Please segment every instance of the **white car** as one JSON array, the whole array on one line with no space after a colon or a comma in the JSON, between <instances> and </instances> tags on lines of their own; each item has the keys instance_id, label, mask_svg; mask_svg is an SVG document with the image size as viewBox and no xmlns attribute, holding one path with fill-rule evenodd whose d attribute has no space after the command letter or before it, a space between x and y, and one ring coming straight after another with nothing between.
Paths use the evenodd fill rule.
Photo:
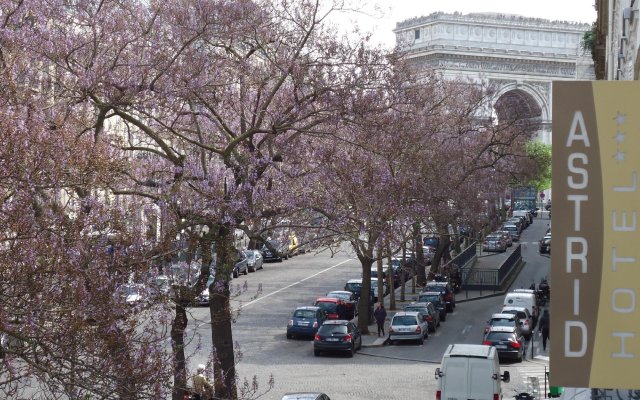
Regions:
<instances>
[{"instance_id":1,"label":"white car","mask_svg":"<svg viewBox=\"0 0 640 400\"><path fill-rule=\"evenodd\" d=\"M389 339L391 342L405 340L413 340L423 344L425 338L428 338L428 323L420 312L414 311L405 311L401 312L397 312L392 318L389 330Z\"/></svg>"}]
</instances>

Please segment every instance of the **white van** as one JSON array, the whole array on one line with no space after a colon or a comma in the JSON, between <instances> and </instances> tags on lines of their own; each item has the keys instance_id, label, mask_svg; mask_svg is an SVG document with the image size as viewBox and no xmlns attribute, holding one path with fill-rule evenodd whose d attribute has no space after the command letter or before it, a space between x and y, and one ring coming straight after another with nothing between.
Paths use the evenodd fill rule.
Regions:
<instances>
[{"instance_id":1,"label":"white van","mask_svg":"<svg viewBox=\"0 0 640 400\"><path fill-rule=\"evenodd\" d=\"M467 344L451 344L447 348L443 356L440 368L436 368L435 377L438 381L438 387L435 400L465 400L469 399L480 400L496 400L502 398L501 381L509 382L511 376L507 370L501 376L498 356L496 348L492 346Z\"/></svg>"},{"instance_id":2,"label":"white van","mask_svg":"<svg viewBox=\"0 0 640 400\"><path fill-rule=\"evenodd\" d=\"M522 307L526 308L530 311L534 321L534 325L537 320L538 314L537 299L535 293L518 292L510 292L506 294L503 304L503 307Z\"/></svg>"}]
</instances>

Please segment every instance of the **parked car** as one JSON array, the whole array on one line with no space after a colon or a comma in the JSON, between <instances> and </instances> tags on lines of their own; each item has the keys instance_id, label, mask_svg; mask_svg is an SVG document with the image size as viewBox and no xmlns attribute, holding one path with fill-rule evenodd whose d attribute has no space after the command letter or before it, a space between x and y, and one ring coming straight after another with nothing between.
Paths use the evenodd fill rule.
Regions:
<instances>
[{"instance_id":1,"label":"parked car","mask_svg":"<svg viewBox=\"0 0 640 400\"><path fill-rule=\"evenodd\" d=\"M428 324L429 332L435 332L437 328L440 324L440 315L439 310L435 307L433 303L429 302L425 302L421 303L417 302L413 302L405 306L404 311L417 311L421 313Z\"/></svg>"},{"instance_id":2,"label":"parked car","mask_svg":"<svg viewBox=\"0 0 640 400\"><path fill-rule=\"evenodd\" d=\"M520 322L520 327L522 334L526 339L530 339L532 335L533 329L533 318L530 313L528 309L523 307L503 307L501 313L513 314L517 316Z\"/></svg>"},{"instance_id":3,"label":"parked car","mask_svg":"<svg viewBox=\"0 0 640 400\"><path fill-rule=\"evenodd\" d=\"M546 253L550 254L551 248L551 234L546 234L539 242L539 253L542 254Z\"/></svg>"},{"instance_id":4,"label":"parked car","mask_svg":"<svg viewBox=\"0 0 640 400\"><path fill-rule=\"evenodd\" d=\"M254 272L259 269L263 269L263 260L262 253L257 250L245 250L243 251L247 258L247 264L249 272Z\"/></svg>"},{"instance_id":5,"label":"parked car","mask_svg":"<svg viewBox=\"0 0 640 400\"><path fill-rule=\"evenodd\" d=\"M512 240L515 242L519 241L520 235L520 231L516 225L512 224L507 224L503 225L502 230L507 231L511 234Z\"/></svg>"},{"instance_id":6,"label":"parked car","mask_svg":"<svg viewBox=\"0 0 640 400\"><path fill-rule=\"evenodd\" d=\"M132 306L136 305L142 302L147 298L148 294L148 290L143 284L135 283L127 283L129 284L124 284L118 287L117 291L120 296L126 301L126 303Z\"/></svg>"},{"instance_id":7,"label":"parked car","mask_svg":"<svg viewBox=\"0 0 640 400\"><path fill-rule=\"evenodd\" d=\"M205 288L196 298L196 305L201 306L209 306L210 301L209 290L210 285L213 283L214 279L214 275L210 275L207 281L206 287ZM212 272L214 271L213 269Z\"/></svg>"},{"instance_id":8,"label":"parked car","mask_svg":"<svg viewBox=\"0 0 640 400\"><path fill-rule=\"evenodd\" d=\"M520 326L518 317L514 314L504 313L494 313L491 317L487 322L487 324L484 329L483 338L487 335L492 327L499 326L505 326L517 328L520 331Z\"/></svg>"},{"instance_id":9,"label":"parked car","mask_svg":"<svg viewBox=\"0 0 640 400\"><path fill-rule=\"evenodd\" d=\"M500 235L505 242L507 246L507 247L511 247L513 244L513 240L509 231L499 230L494 233Z\"/></svg>"},{"instance_id":10,"label":"parked car","mask_svg":"<svg viewBox=\"0 0 640 400\"><path fill-rule=\"evenodd\" d=\"M502 239L502 235L494 234L486 236L486 237L483 243L483 251L492 252L505 252L507 247L506 242Z\"/></svg>"},{"instance_id":11,"label":"parked car","mask_svg":"<svg viewBox=\"0 0 640 400\"><path fill-rule=\"evenodd\" d=\"M315 300L313 305L320 308L325 312L327 319L332 320L339 319L337 311L337 305L340 299L331 297L322 297Z\"/></svg>"},{"instance_id":12,"label":"parked car","mask_svg":"<svg viewBox=\"0 0 640 400\"><path fill-rule=\"evenodd\" d=\"M491 328L482 344L496 347L499 357L514 359L519 362L523 361L525 348L524 343L525 341L519 330L515 327L507 326L495 326Z\"/></svg>"},{"instance_id":13,"label":"parked car","mask_svg":"<svg viewBox=\"0 0 640 400\"><path fill-rule=\"evenodd\" d=\"M447 311L452 313L456 305L455 296L452 288L448 281L433 281L428 281L423 290L424 291L438 291L442 293L446 304Z\"/></svg>"},{"instance_id":14,"label":"parked car","mask_svg":"<svg viewBox=\"0 0 640 400\"><path fill-rule=\"evenodd\" d=\"M387 278L389 271L388 265L383 265L383 269L382 278L384 280L385 284L388 282ZM378 272L377 267L373 267L375 268L371 268L371 277L376 279L380 277L378 277ZM396 283L394 277L392 277L393 282L395 287L398 287L395 285ZM399 279L398 281L398 286L399 284Z\"/></svg>"},{"instance_id":15,"label":"parked car","mask_svg":"<svg viewBox=\"0 0 640 400\"><path fill-rule=\"evenodd\" d=\"M358 313L359 299L355 295L355 294L349 291L334 291L327 293L326 297L340 299L344 301L347 308L347 319L352 319L359 314Z\"/></svg>"},{"instance_id":16,"label":"parked car","mask_svg":"<svg viewBox=\"0 0 640 400\"><path fill-rule=\"evenodd\" d=\"M377 302L380 297L378 291L378 278L374 277L371 277L371 281L370 285L372 296L372 300L373 302ZM389 292L386 283L387 282L383 280L383 294L381 297L383 297ZM357 283L358 281L357 279L353 279L348 282ZM362 283L362 279L359 280L360 286ZM351 290L349 289L345 288L345 290Z\"/></svg>"},{"instance_id":17,"label":"parked car","mask_svg":"<svg viewBox=\"0 0 640 400\"><path fill-rule=\"evenodd\" d=\"M403 311L395 313L391 320L389 330L389 338L390 342L406 340L414 340L421 344L424 344L424 339L428 337L428 324L421 313L416 311Z\"/></svg>"},{"instance_id":18,"label":"parked car","mask_svg":"<svg viewBox=\"0 0 640 400\"><path fill-rule=\"evenodd\" d=\"M299 393L289 393L284 395L281 400L330 400L329 396L323 393L317 392L303 392Z\"/></svg>"},{"instance_id":19,"label":"parked car","mask_svg":"<svg viewBox=\"0 0 640 400\"><path fill-rule=\"evenodd\" d=\"M347 352L348 356L353 357L356 351L361 349L362 341L361 332L359 328L349 321L341 320L327 320L320 327L314 337L314 355L319 356L322 352L329 351L334 351Z\"/></svg>"},{"instance_id":20,"label":"parked car","mask_svg":"<svg viewBox=\"0 0 640 400\"><path fill-rule=\"evenodd\" d=\"M362 279L360 278L356 278L354 279L349 279L345 285L344 290L352 292L357 299L360 299L361 295L362 287ZM370 304L374 303L373 288L371 288L370 295Z\"/></svg>"},{"instance_id":21,"label":"parked car","mask_svg":"<svg viewBox=\"0 0 640 400\"><path fill-rule=\"evenodd\" d=\"M391 261L394 272L394 274L397 274L400 280L401 267L404 264L405 277L405 281L407 281L413 277L414 273L415 261L412 256L406 255L403 263L403 257L392 257Z\"/></svg>"},{"instance_id":22,"label":"parked car","mask_svg":"<svg viewBox=\"0 0 640 400\"><path fill-rule=\"evenodd\" d=\"M274 261L281 262L285 259L288 259L289 255L288 250L288 246L284 244L277 240L268 240L269 245L274 249L272 250L268 245L264 244L261 249L262 256L264 261Z\"/></svg>"},{"instance_id":23,"label":"parked car","mask_svg":"<svg viewBox=\"0 0 640 400\"><path fill-rule=\"evenodd\" d=\"M236 278L241 274L243 274L247 275L249 271L248 264L248 260L246 254L242 251L238 251L236 262L235 262L233 270L233 277Z\"/></svg>"},{"instance_id":24,"label":"parked car","mask_svg":"<svg viewBox=\"0 0 640 400\"><path fill-rule=\"evenodd\" d=\"M286 335L287 339L290 339L297 336L314 336L317 332L319 328L327 318L325 312L320 307L312 306L305 306L301 307L297 307L293 312L291 318L288 322Z\"/></svg>"},{"instance_id":25,"label":"parked car","mask_svg":"<svg viewBox=\"0 0 640 400\"><path fill-rule=\"evenodd\" d=\"M436 247L430 246L423 246L423 252L425 260L429 266L430 265L431 265L436 252Z\"/></svg>"},{"instance_id":26,"label":"parked car","mask_svg":"<svg viewBox=\"0 0 640 400\"><path fill-rule=\"evenodd\" d=\"M435 306L439 313L440 321L446 321L446 313L447 315L446 304L443 294L438 291L434 291L430 292L422 292L417 298L417 302L431 302Z\"/></svg>"},{"instance_id":27,"label":"parked car","mask_svg":"<svg viewBox=\"0 0 640 400\"><path fill-rule=\"evenodd\" d=\"M169 277L165 275L158 275L152 279L149 285L150 291L154 296L158 297L162 297L171 296L171 283Z\"/></svg>"},{"instance_id":28,"label":"parked car","mask_svg":"<svg viewBox=\"0 0 640 400\"><path fill-rule=\"evenodd\" d=\"M503 224L503 226L509 224L514 225L518 228L518 232L520 235L525 228L524 223L524 221L520 218L515 217L508 220Z\"/></svg>"}]
</instances>

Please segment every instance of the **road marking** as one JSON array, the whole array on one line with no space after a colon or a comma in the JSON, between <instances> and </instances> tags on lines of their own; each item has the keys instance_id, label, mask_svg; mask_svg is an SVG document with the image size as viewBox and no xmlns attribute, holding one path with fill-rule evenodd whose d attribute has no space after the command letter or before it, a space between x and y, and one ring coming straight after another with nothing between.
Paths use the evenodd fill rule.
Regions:
<instances>
[{"instance_id":1,"label":"road marking","mask_svg":"<svg viewBox=\"0 0 640 400\"><path fill-rule=\"evenodd\" d=\"M463 329L462 334L463 336L468 334L471 330L472 329L472 325L466 325Z\"/></svg>"},{"instance_id":2,"label":"road marking","mask_svg":"<svg viewBox=\"0 0 640 400\"><path fill-rule=\"evenodd\" d=\"M244 308L248 306L256 303L269 297L301 283L317 276L321 274L337 267L345 263L354 260L352 259L348 259L318 272L305 278L293 283L286 286L275 291L260 297L247 303L241 305L239 308Z\"/></svg>"}]
</instances>

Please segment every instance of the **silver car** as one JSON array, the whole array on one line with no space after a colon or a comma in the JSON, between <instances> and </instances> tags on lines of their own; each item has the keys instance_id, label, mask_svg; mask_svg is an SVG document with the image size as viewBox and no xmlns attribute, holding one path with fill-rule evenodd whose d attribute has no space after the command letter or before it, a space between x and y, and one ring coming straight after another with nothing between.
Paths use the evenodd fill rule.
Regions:
<instances>
[{"instance_id":1,"label":"silver car","mask_svg":"<svg viewBox=\"0 0 640 400\"><path fill-rule=\"evenodd\" d=\"M258 270L263 268L263 260L262 253L257 250L242 250L247 257L247 266L249 272L254 272Z\"/></svg>"},{"instance_id":2,"label":"silver car","mask_svg":"<svg viewBox=\"0 0 640 400\"><path fill-rule=\"evenodd\" d=\"M428 323L420 312L412 311L406 311L402 312L398 312L393 316L389 330L389 339L391 342L405 340L412 340L417 341L421 344L424 344L424 339L428 337Z\"/></svg>"}]
</instances>

